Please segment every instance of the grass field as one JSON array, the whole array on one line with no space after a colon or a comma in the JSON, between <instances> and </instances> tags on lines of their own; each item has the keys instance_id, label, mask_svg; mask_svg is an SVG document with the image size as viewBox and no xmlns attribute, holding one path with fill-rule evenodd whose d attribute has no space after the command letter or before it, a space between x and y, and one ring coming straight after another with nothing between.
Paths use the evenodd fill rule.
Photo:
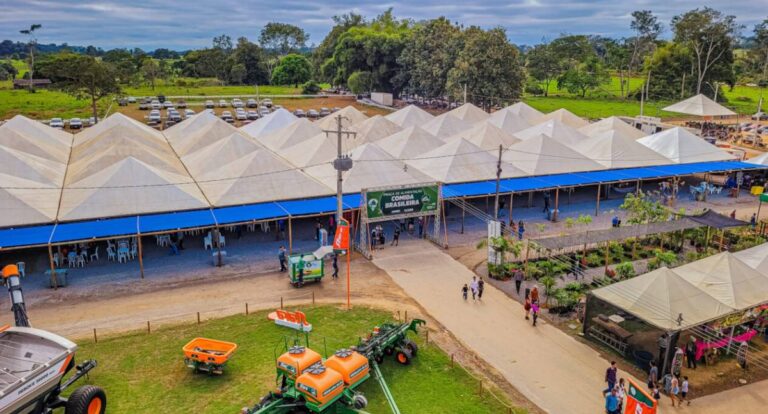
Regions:
<instances>
[{"instance_id":1,"label":"grass field","mask_svg":"<svg viewBox=\"0 0 768 414\"><path fill-rule=\"evenodd\" d=\"M135 87L127 86L123 88L124 93L129 96L155 96L161 94L169 96L174 96L203 95L207 96L228 95L256 95L256 87L249 85L217 85L216 81L212 79L189 79L183 78L167 84L161 81L157 83L154 91L149 85L143 85L139 87ZM258 87L259 94L264 95L295 95L301 93L301 87L297 88L290 86L279 86L267 85ZM330 85L324 84L320 87L330 87Z\"/></svg>"},{"instance_id":2,"label":"grass field","mask_svg":"<svg viewBox=\"0 0 768 414\"><path fill-rule=\"evenodd\" d=\"M266 311L244 316L236 316L183 326L160 329L149 334L138 333L101 340L96 344L84 340L78 353L79 361L90 358L98 360L100 366L91 373L89 382L103 387L108 392L109 413L237 413L243 407L253 405L275 385L274 354L276 346L283 343L284 335L292 335L293 331L279 327L266 319ZM381 369L403 413L503 413L504 407L486 393L482 398L476 394L477 384L459 366L451 368L449 357L433 345L425 346L420 340L421 350L411 366L404 367L387 358ZM350 312L328 306L303 309L315 329L310 338L312 348L324 354L322 342L325 336L329 352L356 343L359 336L365 335L377 324L391 319L389 313L359 307ZM181 348L187 342L198 335L235 342L240 346L222 376L214 377L194 373L183 364ZM390 411L377 382L371 378L360 389L369 400L368 413L386 413Z\"/></svg>"}]
</instances>

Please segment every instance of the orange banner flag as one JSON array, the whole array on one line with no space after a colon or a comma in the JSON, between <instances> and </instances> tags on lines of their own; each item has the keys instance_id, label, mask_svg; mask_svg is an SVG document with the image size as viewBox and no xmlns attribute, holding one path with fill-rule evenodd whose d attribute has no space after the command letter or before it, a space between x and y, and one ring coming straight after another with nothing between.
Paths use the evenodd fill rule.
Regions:
<instances>
[{"instance_id":1,"label":"orange banner flag","mask_svg":"<svg viewBox=\"0 0 768 414\"><path fill-rule=\"evenodd\" d=\"M334 236L333 245L333 250L349 250L349 243L350 233L349 224L345 219L341 219L337 225L336 232Z\"/></svg>"}]
</instances>

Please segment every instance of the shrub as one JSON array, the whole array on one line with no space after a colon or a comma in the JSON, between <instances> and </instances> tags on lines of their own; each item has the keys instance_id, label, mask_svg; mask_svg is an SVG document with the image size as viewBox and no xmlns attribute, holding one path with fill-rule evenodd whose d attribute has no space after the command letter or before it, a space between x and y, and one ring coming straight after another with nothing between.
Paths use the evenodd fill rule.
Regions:
<instances>
[{"instance_id":1,"label":"shrub","mask_svg":"<svg viewBox=\"0 0 768 414\"><path fill-rule=\"evenodd\" d=\"M572 310L578 303L581 293L575 291L559 288L561 289L555 289L552 295L557 302L558 306L564 308L568 310Z\"/></svg>"},{"instance_id":2,"label":"shrub","mask_svg":"<svg viewBox=\"0 0 768 414\"><path fill-rule=\"evenodd\" d=\"M371 73L366 71L356 71L350 75L347 81L347 85L352 93L357 94L361 94L372 89L373 77Z\"/></svg>"},{"instance_id":3,"label":"shrub","mask_svg":"<svg viewBox=\"0 0 768 414\"><path fill-rule=\"evenodd\" d=\"M593 252L593 253L588 254L586 257L587 266L590 267L595 267L602 266L604 263L604 259L602 255Z\"/></svg>"},{"instance_id":4,"label":"shrub","mask_svg":"<svg viewBox=\"0 0 768 414\"><path fill-rule=\"evenodd\" d=\"M524 92L531 95L543 95L544 93L544 89L536 82L532 80L528 82L527 82L524 89Z\"/></svg>"},{"instance_id":5,"label":"shrub","mask_svg":"<svg viewBox=\"0 0 768 414\"><path fill-rule=\"evenodd\" d=\"M310 80L308 81L302 85L302 94L309 95L313 95L318 93L322 90L321 89L320 85L314 80Z\"/></svg>"},{"instance_id":6,"label":"shrub","mask_svg":"<svg viewBox=\"0 0 768 414\"><path fill-rule=\"evenodd\" d=\"M628 279L634 277L636 273L632 262L623 262L616 266L615 270L620 279Z\"/></svg>"}]
</instances>

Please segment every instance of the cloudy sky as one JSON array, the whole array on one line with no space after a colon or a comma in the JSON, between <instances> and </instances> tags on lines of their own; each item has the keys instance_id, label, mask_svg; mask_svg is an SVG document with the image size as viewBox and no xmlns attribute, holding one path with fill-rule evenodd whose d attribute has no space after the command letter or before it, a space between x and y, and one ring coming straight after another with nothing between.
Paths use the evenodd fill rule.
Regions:
<instances>
[{"instance_id":1,"label":"cloudy sky","mask_svg":"<svg viewBox=\"0 0 768 414\"><path fill-rule=\"evenodd\" d=\"M479 0L412 0L408 1L354 0L188 0L181 2L162 0L102 1L88 0L0 0L0 39L25 40L17 31L34 23L43 24L38 36L39 43L68 43L74 45L95 45L106 49L116 47L139 47L149 50L162 46L178 50L208 46L215 35L227 34L235 38L243 36L256 40L262 26L269 21L287 22L303 27L310 35L310 43L319 43L333 24L331 16L351 11L372 17L392 6L396 16L421 20L443 15L466 25L479 25L485 27L501 26L506 28L511 41L520 44L533 44L556 37L561 33L627 36L631 11L639 9L652 9L665 24L669 36L668 23L672 16L697 7L709 6L734 15L750 32L753 25L768 16L768 0L638 0L630 1L608 0L521 0L501 1Z\"/></svg>"}]
</instances>

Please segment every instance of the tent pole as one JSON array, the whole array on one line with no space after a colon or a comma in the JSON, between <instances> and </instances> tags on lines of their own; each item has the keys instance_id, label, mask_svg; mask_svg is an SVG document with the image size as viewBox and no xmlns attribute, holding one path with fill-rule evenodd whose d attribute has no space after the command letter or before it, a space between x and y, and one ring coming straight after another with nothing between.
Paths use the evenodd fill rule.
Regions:
<instances>
[{"instance_id":1,"label":"tent pole","mask_svg":"<svg viewBox=\"0 0 768 414\"><path fill-rule=\"evenodd\" d=\"M710 226L707 226L707 229L705 239L705 252L708 250L710 237Z\"/></svg>"},{"instance_id":2,"label":"tent pole","mask_svg":"<svg viewBox=\"0 0 768 414\"><path fill-rule=\"evenodd\" d=\"M49 262L51 270L51 279L53 283L54 290L57 290L58 284L56 273L56 268L54 263L53 256L52 247L50 243L48 244ZM63 260L60 253L59 255L59 260Z\"/></svg>"},{"instance_id":3,"label":"tent pole","mask_svg":"<svg viewBox=\"0 0 768 414\"><path fill-rule=\"evenodd\" d=\"M722 229L721 232L719 247L719 252L722 252L723 250L724 239L724 235L725 229Z\"/></svg>"},{"instance_id":4,"label":"tent pole","mask_svg":"<svg viewBox=\"0 0 768 414\"><path fill-rule=\"evenodd\" d=\"M292 254L292 222L291 215L289 215L288 218L288 228L289 248L289 255Z\"/></svg>"},{"instance_id":5,"label":"tent pole","mask_svg":"<svg viewBox=\"0 0 768 414\"><path fill-rule=\"evenodd\" d=\"M140 232L137 236L138 258L140 269L140 278L144 280L144 276L143 255L143 248L141 239L141 235Z\"/></svg>"},{"instance_id":6,"label":"tent pole","mask_svg":"<svg viewBox=\"0 0 768 414\"><path fill-rule=\"evenodd\" d=\"M443 206L442 210L443 228L445 244L444 248L447 249L448 247L448 232L446 216L445 203L445 202L444 198L442 202ZM439 226L439 217L436 217L435 220L438 220L437 223ZM439 234L435 236L439 237Z\"/></svg>"},{"instance_id":7,"label":"tent pole","mask_svg":"<svg viewBox=\"0 0 768 414\"><path fill-rule=\"evenodd\" d=\"M609 259L609 242L606 242L605 251L605 275L609 274L608 273Z\"/></svg>"},{"instance_id":8,"label":"tent pole","mask_svg":"<svg viewBox=\"0 0 768 414\"><path fill-rule=\"evenodd\" d=\"M639 196L640 192L641 184L641 180L637 180L636 189L636 196Z\"/></svg>"},{"instance_id":9,"label":"tent pole","mask_svg":"<svg viewBox=\"0 0 768 414\"><path fill-rule=\"evenodd\" d=\"M533 206L533 192L531 191L529 191L528 196L528 208L532 208Z\"/></svg>"},{"instance_id":10,"label":"tent pole","mask_svg":"<svg viewBox=\"0 0 768 414\"><path fill-rule=\"evenodd\" d=\"M509 203L508 227L511 227L513 220L512 221L513 205L513 201L514 193L511 192L510 194Z\"/></svg>"},{"instance_id":11,"label":"tent pole","mask_svg":"<svg viewBox=\"0 0 768 414\"><path fill-rule=\"evenodd\" d=\"M599 214L600 203L601 187L601 183L598 183L597 192L596 203L595 216L598 216Z\"/></svg>"},{"instance_id":12,"label":"tent pole","mask_svg":"<svg viewBox=\"0 0 768 414\"><path fill-rule=\"evenodd\" d=\"M559 208L559 188L555 188L555 201L554 210L552 214L552 220L553 222L557 222L558 218Z\"/></svg>"},{"instance_id":13,"label":"tent pole","mask_svg":"<svg viewBox=\"0 0 768 414\"><path fill-rule=\"evenodd\" d=\"M465 214L465 211L464 204L466 204L466 198L462 198L462 203L461 208L462 212L461 223L461 234L464 234Z\"/></svg>"}]
</instances>

